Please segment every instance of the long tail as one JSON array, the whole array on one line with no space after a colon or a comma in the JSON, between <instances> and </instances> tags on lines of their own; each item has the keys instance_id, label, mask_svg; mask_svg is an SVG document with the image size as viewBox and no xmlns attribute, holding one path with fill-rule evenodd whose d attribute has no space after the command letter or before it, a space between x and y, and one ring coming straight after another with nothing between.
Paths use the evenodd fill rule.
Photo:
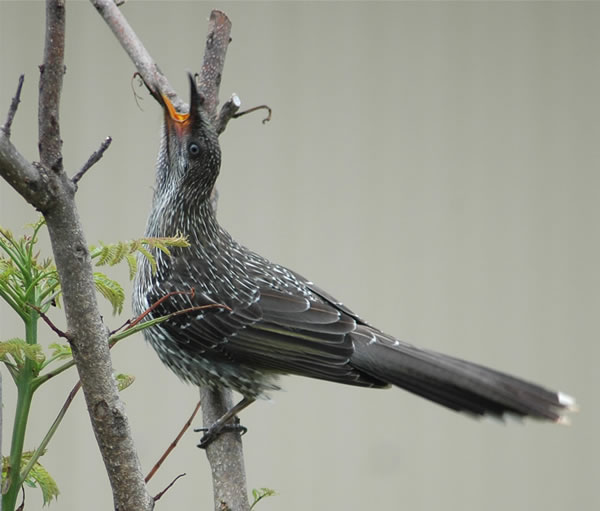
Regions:
<instances>
[{"instance_id":1,"label":"long tail","mask_svg":"<svg viewBox=\"0 0 600 511\"><path fill-rule=\"evenodd\" d=\"M351 364L365 373L386 383L392 384L454 410L470 413L478 416L485 415L502 416L506 413L521 416L527 416L562 423L569 423L562 413L577 410L574 399L565 394L548 390L540 386L489 368L429 350L423 350L366 327L361 327L352 333L355 351L351 358Z\"/></svg>"}]
</instances>

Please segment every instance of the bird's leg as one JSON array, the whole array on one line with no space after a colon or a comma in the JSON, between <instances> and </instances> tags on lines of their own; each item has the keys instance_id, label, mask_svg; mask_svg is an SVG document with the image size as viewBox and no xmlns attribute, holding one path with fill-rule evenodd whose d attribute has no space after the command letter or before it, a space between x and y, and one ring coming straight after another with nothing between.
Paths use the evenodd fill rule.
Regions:
<instances>
[{"instance_id":1,"label":"bird's leg","mask_svg":"<svg viewBox=\"0 0 600 511\"><path fill-rule=\"evenodd\" d=\"M195 432L205 432L198 445L201 448L205 448L222 433L228 431L235 431L240 432L242 435L248 430L238 422L239 420L236 415L255 401L256 400L252 398L245 397L224 414L208 428L204 427L194 429ZM229 422L233 420L233 424Z\"/></svg>"}]
</instances>

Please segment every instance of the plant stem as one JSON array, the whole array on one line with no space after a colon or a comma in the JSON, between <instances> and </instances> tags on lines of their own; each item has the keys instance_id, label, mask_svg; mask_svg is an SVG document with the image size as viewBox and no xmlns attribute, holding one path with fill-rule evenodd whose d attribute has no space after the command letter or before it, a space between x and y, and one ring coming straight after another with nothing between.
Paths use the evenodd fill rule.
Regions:
<instances>
[{"instance_id":1,"label":"plant stem","mask_svg":"<svg viewBox=\"0 0 600 511\"><path fill-rule=\"evenodd\" d=\"M16 380L17 388L17 402L12 436L9 468L7 478L9 482L7 493L2 496L2 511L14 511L21 484L20 470L27 422L34 390L32 383L34 376L34 362L26 357L23 367ZM32 310L25 322L26 332L26 343L31 344L37 343L37 328L38 314Z\"/></svg>"},{"instance_id":2,"label":"plant stem","mask_svg":"<svg viewBox=\"0 0 600 511\"><path fill-rule=\"evenodd\" d=\"M39 458L44 452L48 444L49 443L65 415L75 396L81 387L81 383L77 382L73 389L72 389L58 415L38 447L32 455L28 463L21 472L20 480L20 484L23 484L26 479L29 472L33 467Z\"/></svg>"}]
</instances>

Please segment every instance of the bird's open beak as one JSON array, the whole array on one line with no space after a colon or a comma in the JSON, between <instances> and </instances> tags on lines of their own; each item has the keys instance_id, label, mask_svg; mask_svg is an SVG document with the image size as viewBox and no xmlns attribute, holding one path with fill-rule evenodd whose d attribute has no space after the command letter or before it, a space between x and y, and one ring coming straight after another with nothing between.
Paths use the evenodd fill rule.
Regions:
<instances>
[{"instance_id":1,"label":"bird's open beak","mask_svg":"<svg viewBox=\"0 0 600 511\"><path fill-rule=\"evenodd\" d=\"M188 130L192 123L194 118L198 115L198 109L204 102L204 98L198 90L194 76L192 74L188 74L190 82L190 113L186 113L184 114L177 112L171 101L166 95L162 94L161 95L162 102L165 109L165 118L168 129L174 131L180 137Z\"/></svg>"},{"instance_id":2,"label":"bird's open beak","mask_svg":"<svg viewBox=\"0 0 600 511\"><path fill-rule=\"evenodd\" d=\"M170 99L166 95L162 94L162 100L165 110L165 118L167 126L170 131L175 131L178 136L181 136L187 129L190 119L190 114L188 113L183 114L176 111Z\"/></svg>"}]
</instances>

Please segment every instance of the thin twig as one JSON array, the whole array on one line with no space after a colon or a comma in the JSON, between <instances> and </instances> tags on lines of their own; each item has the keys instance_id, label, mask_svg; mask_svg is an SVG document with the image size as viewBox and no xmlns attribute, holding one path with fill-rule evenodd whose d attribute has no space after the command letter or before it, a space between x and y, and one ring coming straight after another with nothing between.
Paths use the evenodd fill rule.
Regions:
<instances>
[{"instance_id":1,"label":"thin twig","mask_svg":"<svg viewBox=\"0 0 600 511\"><path fill-rule=\"evenodd\" d=\"M31 308L37 312L44 321L58 336L66 339L69 341L71 340L68 334L59 329L42 310L38 307L32 304L26 304Z\"/></svg>"},{"instance_id":2,"label":"thin twig","mask_svg":"<svg viewBox=\"0 0 600 511\"><path fill-rule=\"evenodd\" d=\"M238 118L245 115L256 111L261 109L265 109L268 111L268 115L262 120L263 125L271 120L272 113L272 109L267 105L259 105L235 114L231 117L236 118Z\"/></svg>"},{"instance_id":3,"label":"thin twig","mask_svg":"<svg viewBox=\"0 0 600 511\"><path fill-rule=\"evenodd\" d=\"M166 300L172 296L185 294L194 297L195 291L193 288L187 291L177 291L169 292L154 303L147 309L143 312L132 322L127 326L126 330L129 330L142 321L144 317L145 317L157 307Z\"/></svg>"},{"instance_id":4,"label":"thin twig","mask_svg":"<svg viewBox=\"0 0 600 511\"><path fill-rule=\"evenodd\" d=\"M79 171L73 176L72 181L73 183L77 184L79 181L90 168L101 159L104 153L108 148L112 141L112 139L109 135L101 144L98 150L92 153L89 158Z\"/></svg>"},{"instance_id":5,"label":"thin twig","mask_svg":"<svg viewBox=\"0 0 600 511\"><path fill-rule=\"evenodd\" d=\"M109 331L109 337L112 336L117 333L121 330L130 325L132 321L131 319L127 319L122 325L111 331Z\"/></svg>"},{"instance_id":6,"label":"thin twig","mask_svg":"<svg viewBox=\"0 0 600 511\"><path fill-rule=\"evenodd\" d=\"M132 77L131 82L131 87L134 97L136 104L141 111L144 111L139 101L143 101L144 97L140 95L136 92L134 82L137 77L138 81L137 86L140 88L145 85L148 88L139 72L135 72Z\"/></svg>"},{"instance_id":7,"label":"thin twig","mask_svg":"<svg viewBox=\"0 0 600 511\"><path fill-rule=\"evenodd\" d=\"M7 138L10 138L11 130L12 123L13 121L20 102L21 93L24 80L24 75L22 74L19 78L18 85L16 93L11 102L8 113L6 121L1 128Z\"/></svg>"},{"instance_id":8,"label":"thin twig","mask_svg":"<svg viewBox=\"0 0 600 511\"><path fill-rule=\"evenodd\" d=\"M177 480L186 475L186 473L182 473L177 476L166 488L157 494L154 498L154 502L158 501L174 484Z\"/></svg>"},{"instance_id":9,"label":"thin twig","mask_svg":"<svg viewBox=\"0 0 600 511\"><path fill-rule=\"evenodd\" d=\"M148 474L145 479L145 482L148 483L149 481L157 471L168 456L174 449L184 434L191 425L193 420L200 408L201 402L199 401L193 411L191 415L184 425L179 433Z\"/></svg>"},{"instance_id":10,"label":"thin twig","mask_svg":"<svg viewBox=\"0 0 600 511\"><path fill-rule=\"evenodd\" d=\"M16 511L22 511L24 510L25 500L25 489L22 485L21 489L22 491L22 501L18 508L17 507Z\"/></svg>"},{"instance_id":11,"label":"thin twig","mask_svg":"<svg viewBox=\"0 0 600 511\"><path fill-rule=\"evenodd\" d=\"M23 482L29 472L43 453L64 417L67 411L74 399L81 386L81 381L78 381L72 389L51 426L27 464L20 473L20 477Z\"/></svg>"},{"instance_id":12,"label":"thin twig","mask_svg":"<svg viewBox=\"0 0 600 511\"><path fill-rule=\"evenodd\" d=\"M190 294L193 298L195 290L193 289L187 292L179 291L171 292L164 296L143 312L133 321L128 324L125 330L129 330L141 322L143 318L167 299L174 295L185 294ZM218 303L209 304L198 306L194 306L178 310L167 315L169 317L173 317L191 312L203 310L211 308L220 308L231 312L231 308L224 304Z\"/></svg>"}]
</instances>

